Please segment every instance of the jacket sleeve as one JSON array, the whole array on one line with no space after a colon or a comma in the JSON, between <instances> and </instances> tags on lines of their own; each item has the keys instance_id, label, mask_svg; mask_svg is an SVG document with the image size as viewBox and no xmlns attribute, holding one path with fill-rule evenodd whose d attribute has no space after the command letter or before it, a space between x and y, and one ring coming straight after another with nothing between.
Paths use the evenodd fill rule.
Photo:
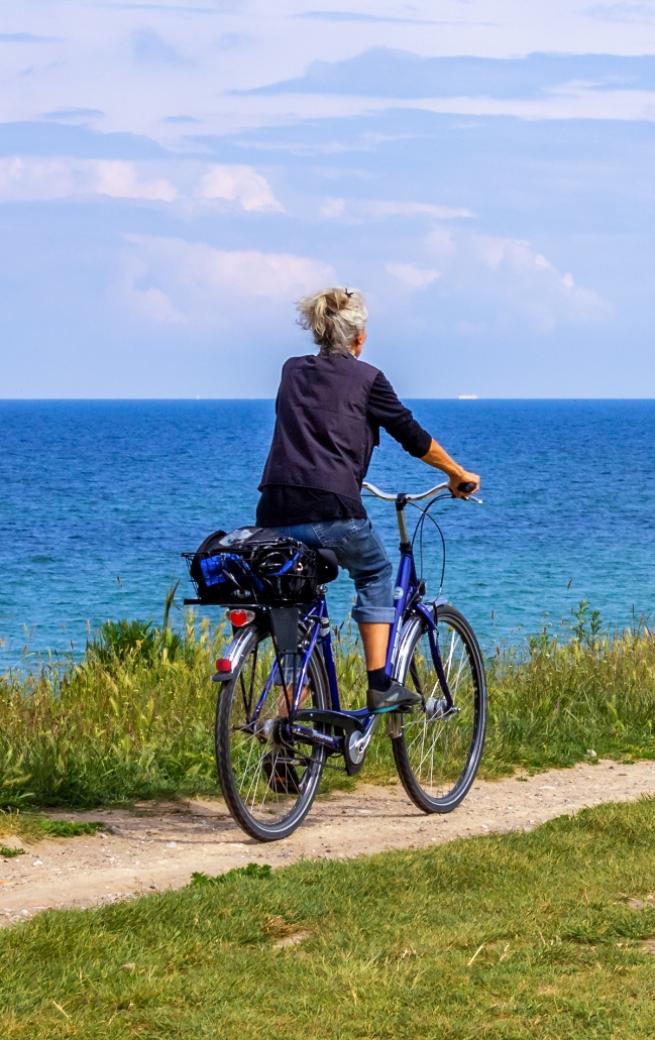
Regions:
<instances>
[{"instance_id":1,"label":"jacket sleeve","mask_svg":"<svg viewBox=\"0 0 655 1040\"><path fill-rule=\"evenodd\" d=\"M383 427L412 456L421 458L428 452L433 438L414 418L412 412L403 405L385 376L380 371L371 386L367 409L369 418L374 425Z\"/></svg>"}]
</instances>

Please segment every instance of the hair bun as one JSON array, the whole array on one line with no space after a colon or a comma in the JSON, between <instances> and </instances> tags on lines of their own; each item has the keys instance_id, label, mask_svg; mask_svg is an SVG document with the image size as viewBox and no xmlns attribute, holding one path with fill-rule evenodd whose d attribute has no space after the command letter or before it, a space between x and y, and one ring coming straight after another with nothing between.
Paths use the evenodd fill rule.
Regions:
<instances>
[{"instance_id":1,"label":"hair bun","mask_svg":"<svg viewBox=\"0 0 655 1040\"><path fill-rule=\"evenodd\" d=\"M363 296L358 291L332 287L299 300L297 306L299 314L298 323L304 328L312 332L314 340L324 354L346 354L350 352L357 333L365 329L368 315Z\"/></svg>"}]
</instances>

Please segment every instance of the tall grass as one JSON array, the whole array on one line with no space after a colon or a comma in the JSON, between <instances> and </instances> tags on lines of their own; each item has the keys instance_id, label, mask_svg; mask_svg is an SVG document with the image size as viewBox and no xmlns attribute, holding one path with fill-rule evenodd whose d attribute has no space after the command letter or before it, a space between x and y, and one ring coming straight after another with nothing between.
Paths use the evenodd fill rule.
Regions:
<instances>
[{"instance_id":1,"label":"tall grass","mask_svg":"<svg viewBox=\"0 0 655 1040\"><path fill-rule=\"evenodd\" d=\"M26 678L0 676L0 810L33 806L85 806L166 796L217 792L212 744L216 686L209 681L213 661L227 634L188 614L184 633L173 633L166 617L162 627L126 621L107 624L82 660L62 673L52 668ZM645 628L613 636L602 632L597 618L582 607L570 642L562 643L548 631L530 639L524 649L499 651L488 663L491 720L481 774L495 777L519 767L535 769L604 757L655 757L655 640ZM341 687L348 705L364 703L365 675L359 655L345 642L337 646ZM362 775L364 779L386 780L394 775L388 741L380 728ZM326 783L341 782L334 770L327 770Z\"/></svg>"},{"instance_id":2,"label":"tall grass","mask_svg":"<svg viewBox=\"0 0 655 1040\"><path fill-rule=\"evenodd\" d=\"M166 795L214 790L215 782L211 751L211 731L216 687L208 681L217 640L206 620L198 627L190 616L182 638L168 628L156 629L136 623L123 622L105 626L97 643L90 645L83 661L70 667L63 675L53 668L22 680L8 677L0 680L0 808L20 807L28 804L81 806Z\"/></svg>"},{"instance_id":3,"label":"tall grass","mask_svg":"<svg viewBox=\"0 0 655 1040\"><path fill-rule=\"evenodd\" d=\"M586 616L585 604L581 605L573 638L564 644L547 632L529 639L526 655L507 650L498 654L488 665L491 711L491 721L485 756L488 773L507 771L507 766L518 765L532 769L570 765L584 759L592 762L603 756L630 759L655 757L655 637L644 626L615 635L600 632L597 614Z\"/></svg>"}]
</instances>

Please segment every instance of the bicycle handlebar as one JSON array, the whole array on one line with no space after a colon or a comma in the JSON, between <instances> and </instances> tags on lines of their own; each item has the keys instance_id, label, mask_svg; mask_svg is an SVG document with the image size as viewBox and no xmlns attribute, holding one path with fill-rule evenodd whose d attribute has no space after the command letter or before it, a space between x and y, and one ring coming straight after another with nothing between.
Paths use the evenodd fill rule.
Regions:
<instances>
[{"instance_id":1,"label":"bicycle handlebar","mask_svg":"<svg viewBox=\"0 0 655 1040\"><path fill-rule=\"evenodd\" d=\"M372 484L365 482L361 486L377 497L387 501L396 501L397 497L397 493L388 493L383 491ZM428 497L437 492L448 488L448 483L442 483L437 485L425 492L417 494L408 494L404 496L408 501L416 501Z\"/></svg>"},{"instance_id":2,"label":"bicycle handlebar","mask_svg":"<svg viewBox=\"0 0 655 1040\"><path fill-rule=\"evenodd\" d=\"M412 502L427 498L450 489L446 481L431 488L424 492L416 494L404 494L403 496L406 501ZM387 501L396 501L398 497L397 493L391 493L385 492L368 482L363 482L362 486L374 496ZM469 486L473 490L474 484L461 484L458 489L464 494ZM469 496L470 500L482 505L482 500L475 497Z\"/></svg>"}]
</instances>

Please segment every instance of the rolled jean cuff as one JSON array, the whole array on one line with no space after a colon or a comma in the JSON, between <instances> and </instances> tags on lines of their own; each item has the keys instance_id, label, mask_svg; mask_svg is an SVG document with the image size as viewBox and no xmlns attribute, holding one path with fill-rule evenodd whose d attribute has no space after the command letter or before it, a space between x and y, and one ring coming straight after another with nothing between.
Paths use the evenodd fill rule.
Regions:
<instances>
[{"instance_id":1,"label":"rolled jean cuff","mask_svg":"<svg viewBox=\"0 0 655 1040\"><path fill-rule=\"evenodd\" d=\"M358 623L383 623L392 624L395 618L395 610L393 607L371 606L355 606L352 611L352 618Z\"/></svg>"}]
</instances>

